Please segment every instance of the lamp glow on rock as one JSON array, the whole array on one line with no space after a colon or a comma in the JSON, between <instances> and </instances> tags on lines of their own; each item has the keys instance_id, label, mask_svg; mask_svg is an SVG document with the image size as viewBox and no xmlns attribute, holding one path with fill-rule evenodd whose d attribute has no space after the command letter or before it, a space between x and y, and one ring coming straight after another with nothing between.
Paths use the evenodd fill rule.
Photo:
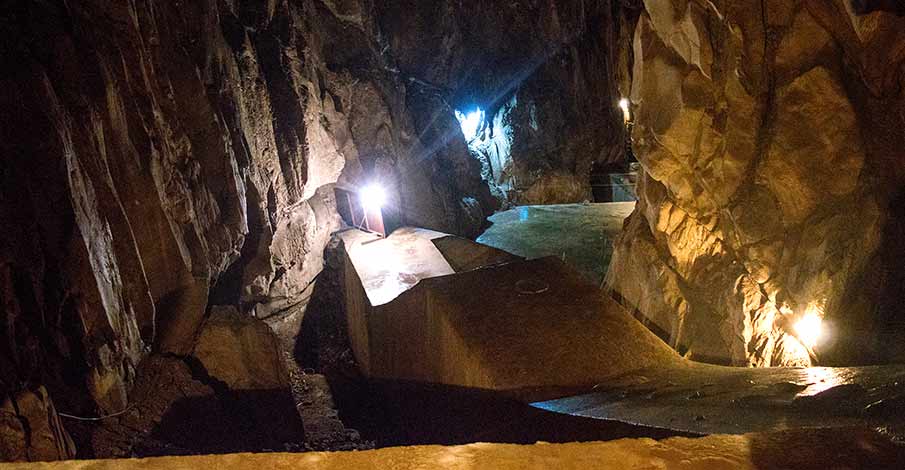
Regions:
<instances>
[{"instance_id":1,"label":"lamp glow on rock","mask_svg":"<svg viewBox=\"0 0 905 470\"><path fill-rule=\"evenodd\" d=\"M793 326L797 337L806 347L813 348L819 342L823 335L822 317L816 307L809 307L805 313Z\"/></svg>"},{"instance_id":2,"label":"lamp glow on rock","mask_svg":"<svg viewBox=\"0 0 905 470\"><path fill-rule=\"evenodd\" d=\"M626 98L620 99L618 104L623 113L623 118L625 123L628 123L631 119L631 115L629 105L630 107L630 101Z\"/></svg>"}]
</instances>

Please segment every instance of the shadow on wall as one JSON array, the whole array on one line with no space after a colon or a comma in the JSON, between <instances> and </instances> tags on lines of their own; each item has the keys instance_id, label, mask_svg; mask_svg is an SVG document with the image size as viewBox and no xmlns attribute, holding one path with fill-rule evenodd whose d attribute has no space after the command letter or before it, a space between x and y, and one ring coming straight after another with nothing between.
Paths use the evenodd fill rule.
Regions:
<instances>
[{"instance_id":1,"label":"shadow on wall","mask_svg":"<svg viewBox=\"0 0 905 470\"><path fill-rule=\"evenodd\" d=\"M905 190L900 190L889 205L888 222L884 231L884 245L879 251L882 255L883 288L880 294L880 302L878 308L878 340L880 360L885 363L905 363L905 343L900 338L900 332L905 331L905 282L905 267L902 263L905 258Z\"/></svg>"}]
</instances>

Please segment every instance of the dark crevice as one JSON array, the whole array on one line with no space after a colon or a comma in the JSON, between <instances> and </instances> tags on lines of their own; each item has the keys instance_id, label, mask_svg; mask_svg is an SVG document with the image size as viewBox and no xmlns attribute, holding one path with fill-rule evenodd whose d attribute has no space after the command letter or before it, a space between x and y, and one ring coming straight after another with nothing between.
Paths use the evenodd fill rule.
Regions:
<instances>
[{"instance_id":1,"label":"dark crevice","mask_svg":"<svg viewBox=\"0 0 905 470\"><path fill-rule=\"evenodd\" d=\"M255 185L249 184L246 190L246 210L248 221L248 231L242 246L239 257L220 277L212 287L209 300L209 305L229 305L241 307L242 286L246 268L258 255L258 251L262 236L271 230L263 216L262 202Z\"/></svg>"}]
</instances>

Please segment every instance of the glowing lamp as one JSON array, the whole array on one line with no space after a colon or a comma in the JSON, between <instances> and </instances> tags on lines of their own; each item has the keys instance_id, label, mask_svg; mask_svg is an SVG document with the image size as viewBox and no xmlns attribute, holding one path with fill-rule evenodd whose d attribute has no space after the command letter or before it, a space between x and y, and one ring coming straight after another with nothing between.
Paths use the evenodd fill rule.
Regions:
<instances>
[{"instance_id":1,"label":"glowing lamp","mask_svg":"<svg viewBox=\"0 0 905 470\"><path fill-rule=\"evenodd\" d=\"M627 98L620 99L618 104L621 109L623 113L624 122L628 123L631 119L631 115L629 107L630 104Z\"/></svg>"},{"instance_id":2,"label":"glowing lamp","mask_svg":"<svg viewBox=\"0 0 905 470\"><path fill-rule=\"evenodd\" d=\"M386 194L383 188L376 184L370 184L359 190L359 200L361 204L366 210L379 209L386 203Z\"/></svg>"},{"instance_id":3,"label":"glowing lamp","mask_svg":"<svg viewBox=\"0 0 905 470\"><path fill-rule=\"evenodd\" d=\"M807 347L812 348L817 344L823 335L823 330L822 319L818 312L812 309L808 309L805 313L794 325L794 330L797 337Z\"/></svg>"}]
</instances>

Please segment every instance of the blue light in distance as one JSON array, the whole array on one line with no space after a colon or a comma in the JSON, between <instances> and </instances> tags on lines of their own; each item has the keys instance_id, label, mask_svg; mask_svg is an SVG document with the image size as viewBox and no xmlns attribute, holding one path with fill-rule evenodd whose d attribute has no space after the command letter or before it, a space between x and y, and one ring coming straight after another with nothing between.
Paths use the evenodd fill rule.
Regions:
<instances>
[{"instance_id":1,"label":"blue light in distance","mask_svg":"<svg viewBox=\"0 0 905 470\"><path fill-rule=\"evenodd\" d=\"M478 131L483 128L483 124L485 117L485 112L480 108L475 107L475 110L464 114L457 110L455 111L455 115L460 124L465 140L470 142L472 140L478 135Z\"/></svg>"}]
</instances>

